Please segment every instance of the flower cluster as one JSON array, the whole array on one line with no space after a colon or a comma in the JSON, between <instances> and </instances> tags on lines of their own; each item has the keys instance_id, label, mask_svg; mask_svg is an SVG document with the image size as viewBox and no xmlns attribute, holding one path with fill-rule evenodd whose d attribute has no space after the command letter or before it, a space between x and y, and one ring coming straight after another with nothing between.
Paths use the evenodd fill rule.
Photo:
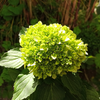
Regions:
<instances>
[{"instance_id":1,"label":"flower cluster","mask_svg":"<svg viewBox=\"0 0 100 100\"><path fill-rule=\"evenodd\" d=\"M27 28L27 32L26 30L24 35L23 33L20 37L20 45L22 46L21 50L22 54L22 59L24 60L24 64L26 65L30 72L34 72L33 73L38 79L42 78L44 79L48 77L48 76L53 78L54 79L59 75L61 76L67 73L68 72L77 72L78 68L79 69L82 62L85 58L87 53L87 44L84 44L81 39L77 40L76 41L76 36L67 26L63 26L59 24L54 24L46 25L39 21L37 24L29 26L29 28Z\"/></svg>"}]
</instances>

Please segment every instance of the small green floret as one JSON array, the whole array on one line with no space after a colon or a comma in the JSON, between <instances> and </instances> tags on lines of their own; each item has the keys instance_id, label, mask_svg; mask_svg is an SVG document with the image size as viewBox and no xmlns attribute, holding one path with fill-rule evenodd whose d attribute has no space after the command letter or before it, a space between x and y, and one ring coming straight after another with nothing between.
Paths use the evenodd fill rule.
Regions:
<instances>
[{"instance_id":1,"label":"small green floret","mask_svg":"<svg viewBox=\"0 0 100 100\"><path fill-rule=\"evenodd\" d=\"M51 24L47 26L48 25L43 25L42 22L39 22L35 25L31 25L29 28L28 27L26 32L20 36L20 45L22 46L21 50L22 54L22 59L24 60L24 64L28 66L27 67L30 71L31 72L37 77L38 77L38 79L42 78L44 79L48 77L48 76L53 78L54 79L59 75L61 76L67 73L68 72L77 72L78 68L79 69L82 62L85 58L87 53L87 44L84 44L80 38L80 40L76 40L76 36L67 26L63 26L59 24Z\"/></svg>"}]
</instances>

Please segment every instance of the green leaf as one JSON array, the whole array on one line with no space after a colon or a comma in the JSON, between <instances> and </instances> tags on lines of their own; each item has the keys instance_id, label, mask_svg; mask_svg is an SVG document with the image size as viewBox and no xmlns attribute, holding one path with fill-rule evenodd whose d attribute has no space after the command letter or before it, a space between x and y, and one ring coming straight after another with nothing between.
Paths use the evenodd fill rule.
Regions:
<instances>
[{"instance_id":1,"label":"green leaf","mask_svg":"<svg viewBox=\"0 0 100 100\"><path fill-rule=\"evenodd\" d=\"M19 33L19 36L23 34L25 34L26 28L22 26L22 28Z\"/></svg>"},{"instance_id":2,"label":"green leaf","mask_svg":"<svg viewBox=\"0 0 100 100\"><path fill-rule=\"evenodd\" d=\"M7 21L13 20L11 19L14 17L11 16L3 16L3 18Z\"/></svg>"},{"instance_id":3,"label":"green leaf","mask_svg":"<svg viewBox=\"0 0 100 100\"><path fill-rule=\"evenodd\" d=\"M8 7L9 11L10 11L16 15L20 15L24 7L24 5L22 4L19 5L15 7L11 6Z\"/></svg>"},{"instance_id":4,"label":"green leaf","mask_svg":"<svg viewBox=\"0 0 100 100\"><path fill-rule=\"evenodd\" d=\"M50 84L54 82L54 79L50 77L47 78L43 81L47 84Z\"/></svg>"},{"instance_id":5,"label":"green leaf","mask_svg":"<svg viewBox=\"0 0 100 100\"><path fill-rule=\"evenodd\" d=\"M28 74L29 72L30 71L26 68L27 69L23 69L21 73L22 74Z\"/></svg>"},{"instance_id":6,"label":"green leaf","mask_svg":"<svg viewBox=\"0 0 100 100\"><path fill-rule=\"evenodd\" d=\"M13 16L14 14L8 10L8 6L7 5L3 5L3 7L1 11L1 15L4 16Z\"/></svg>"},{"instance_id":7,"label":"green leaf","mask_svg":"<svg viewBox=\"0 0 100 100\"><path fill-rule=\"evenodd\" d=\"M77 35L81 32L80 28L78 26L74 28L73 32Z\"/></svg>"},{"instance_id":8,"label":"green leaf","mask_svg":"<svg viewBox=\"0 0 100 100\"><path fill-rule=\"evenodd\" d=\"M57 82L53 82L52 84L46 84L44 83L38 86L36 90L31 96L30 100L63 100L65 96L65 91L61 85Z\"/></svg>"},{"instance_id":9,"label":"green leaf","mask_svg":"<svg viewBox=\"0 0 100 100\"><path fill-rule=\"evenodd\" d=\"M13 86L10 84L8 84L6 88L7 88L6 91L7 89L7 94L9 99L11 100L13 93L12 89L13 91Z\"/></svg>"},{"instance_id":10,"label":"green leaf","mask_svg":"<svg viewBox=\"0 0 100 100\"><path fill-rule=\"evenodd\" d=\"M53 23L57 23L57 20L55 18L51 17L50 17L48 21L49 24Z\"/></svg>"},{"instance_id":11,"label":"green leaf","mask_svg":"<svg viewBox=\"0 0 100 100\"><path fill-rule=\"evenodd\" d=\"M67 90L65 96L66 97L62 100L78 100L80 99L76 99L76 97Z\"/></svg>"},{"instance_id":12,"label":"green leaf","mask_svg":"<svg viewBox=\"0 0 100 100\"><path fill-rule=\"evenodd\" d=\"M37 17L36 19L32 19L30 22L30 24L34 25L34 23L35 25L38 21Z\"/></svg>"},{"instance_id":13,"label":"green leaf","mask_svg":"<svg viewBox=\"0 0 100 100\"><path fill-rule=\"evenodd\" d=\"M9 69L11 68L7 69L9 68L4 68L2 74L1 72L1 76L3 79L4 80L7 82L11 81L15 81L16 78L20 72L20 70L16 69Z\"/></svg>"},{"instance_id":14,"label":"green leaf","mask_svg":"<svg viewBox=\"0 0 100 100\"><path fill-rule=\"evenodd\" d=\"M13 90L12 84L11 83L7 83L7 85L5 84L5 86L0 87L0 100L5 100L3 98L7 98L8 100L11 100L12 97L13 91L12 91ZM2 99L1 99L2 98Z\"/></svg>"},{"instance_id":15,"label":"green leaf","mask_svg":"<svg viewBox=\"0 0 100 100\"><path fill-rule=\"evenodd\" d=\"M80 100L86 100L86 93L84 92L86 92L84 87L78 75L73 75L72 73L68 73L66 76L62 76L61 78L62 82L63 83L65 87L69 89L70 93L76 95L79 99Z\"/></svg>"},{"instance_id":16,"label":"green leaf","mask_svg":"<svg viewBox=\"0 0 100 100\"><path fill-rule=\"evenodd\" d=\"M4 82L1 76L0 77L0 85L1 87Z\"/></svg>"},{"instance_id":17,"label":"green leaf","mask_svg":"<svg viewBox=\"0 0 100 100\"><path fill-rule=\"evenodd\" d=\"M100 54L97 54L95 60L96 66L99 67L100 67Z\"/></svg>"},{"instance_id":18,"label":"green leaf","mask_svg":"<svg viewBox=\"0 0 100 100\"><path fill-rule=\"evenodd\" d=\"M99 100L99 96L97 92L94 88L90 87L92 88L90 88L86 90L87 96L87 100Z\"/></svg>"},{"instance_id":19,"label":"green leaf","mask_svg":"<svg viewBox=\"0 0 100 100\"><path fill-rule=\"evenodd\" d=\"M95 63L94 58L89 58L86 62L86 64L91 65L93 65Z\"/></svg>"},{"instance_id":20,"label":"green leaf","mask_svg":"<svg viewBox=\"0 0 100 100\"><path fill-rule=\"evenodd\" d=\"M7 69L8 71L9 76L10 74L10 77L14 82L20 72L20 70L16 69Z\"/></svg>"},{"instance_id":21,"label":"green leaf","mask_svg":"<svg viewBox=\"0 0 100 100\"><path fill-rule=\"evenodd\" d=\"M5 91L4 89L2 96L4 98L8 98L8 92L5 87Z\"/></svg>"},{"instance_id":22,"label":"green leaf","mask_svg":"<svg viewBox=\"0 0 100 100\"><path fill-rule=\"evenodd\" d=\"M9 41L3 41L2 46L6 51L10 49L11 47L11 42Z\"/></svg>"},{"instance_id":23,"label":"green leaf","mask_svg":"<svg viewBox=\"0 0 100 100\"><path fill-rule=\"evenodd\" d=\"M14 92L12 100L21 100L25 98L26 98L35 91L38 84L38 83L34 81L34 77L32 72L31 74L26 75L22 74L19 74L17 79L16 80L14 84Z\"/></svg>"},{"instance_id":24,"label":"green leaf","mask_svg":"<svg viewBox=\"0 0 100 100\"><path fill-rule=\"evenodd\" d=\"M15 6L19 4L19 0L8 0L9 4L10 4Z\"/></svg>"},{"instance_id":25,"label":"green leaf","mask_svg":"<svg viewBox=\"0 0 100 100\"><path fill-rule=\"evenodd\" d=\"M2 74L1 75L2 79L6 82L11 82L12 80L8 72L8 69L4 68Z\"/></svg>"},{"instance_id":26,"label":"green leaf","mask_svg":"<svg viewBox=\"0 0 100 100\"><path fill-rule=\"evenodd\" d=\"M0 60L0 66L3 66L7 68L13 68L17 69L23 66L23 60L21 58L21 52L17 49L12 49L10 50L3 55Z\"/></svg>"}]
</instances>

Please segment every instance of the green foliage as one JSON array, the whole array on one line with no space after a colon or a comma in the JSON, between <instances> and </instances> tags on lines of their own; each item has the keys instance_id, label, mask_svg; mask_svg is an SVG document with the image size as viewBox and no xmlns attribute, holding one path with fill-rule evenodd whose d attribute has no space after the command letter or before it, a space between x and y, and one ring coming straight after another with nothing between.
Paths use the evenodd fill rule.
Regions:
<instances>
[{"instance_id":1,"label":"green foliage","mask_svg":"<svg viewBox=\"0 0 100 100\"><path fill-rule=\"evenodd\" d=\"M82 33L78 34L78 38L82 38L82 40L86 43L88 43L88 51L89 55L93 55L93 56L97 54L98 52L99 54L100 47L100 43L99 45L100 39L100 15L97 16L95 15L93 20L91 22L87 22L84 24L83 22L83 24L79 26L79 29L82 31L80 32Z\"/></svg>"},{"instance_id":2,"label":"green foliage","mask_svg":"<svg viewBox=\"0 0 100 100\"><path fill-rule=\"evenodd\" d=\"M18 74L22 71L14 69L8 69L4 68L2 71L2 72L0 76L0 98L7 98L11 99L13 94L13 84L15 80L16 79ZM1 69L1 68L0 67L0 69Z\"/></svg>"},{"instance_id":3,"label":"green foliage","mask_svg":"<svg viewBox=\"0 0 100 100\"><path fill-rule=\"evenodd\" d=\"M32 2L32 13L33 15L31 20L30 15L30 10L31 6L29 6L28 2L24 2L27 4L25 5L23 4L24 0L23 0L19 2L19 0L6 0L5 2L1 0L0 19L0 36L0 44L1 42L0 51L0 56L1 56L3 52L8 51L8 52L3 55L5 56L2 56L2 62L0 59L1 66L6 66L6 68L0 67L0 99L3 98L7 98L11 99L12 98L13 84L15 85L14 87L14 93L13 98L19 98L18 100L22 98L27 98L24 100L57 100L84 100L84 98L87 100L98 100L99 98L98 94L90 85L89 89L81 80L78 75L74 75L71 73L67 72L66 76L60 77L59 76L55 79L50 78L52 77L48 77L44 80L38 78L39 84L37 83L37 79L35 76L32 81L33 83L29 83L29 88L33 89L33 91L25 91L26 94L24 94L23 91L20 86L25 86L28 81L25 83L23 82L24 78L30 79L27 77L29 74L29 70L27 69L19 68L23 66L23 63L18 64L21 60L21 53L19 53L19 51L13 51L14 54L9 53L9 49L15 47L15 46L19 47L18 40L18 33L20 32L20 35L25 34L26 28L23 27L21 31L20 31L21 28L23 26L27 27L28 25L26 24L35 24L40 20L44 23L49 24L57 22L61 23L61 17L65 17L62 14L62 12L58 12L62 9L64 12L64 8L62 5L62 0L46 0L48 1L42 0L36 0L36 4L34 4L34 0ZM93 19L91 23L84 22L86 10L87 9L88 1L84 0L79 4L82 6L79 13L79 18L81 18L76 21L79 22L81 26L78 27L78 26L74 28L74 33L86 43L88 43L89 53L89 55L92 55L92 58L87 57L87 58L84 62L84 68L92 68L96 65L98 69L97 68L97 73L96 73L98 78L95 78L95 76L91 76L93 77L95 81L94 83L96 84L100 92L99 80L100 78L99 71L99 66L100 66L99 62L100 44L99 46L100 30L100 24L99 17L95 18L93 22ZM91 0L90 9L91 9L94 2L94 0ZM19 95L18 97L17 94L21 91L23 93ZM97 9L97 13L99 14L99 6ZM23 8L25 8L23 14L22 12ZM16 85L13 82L18 83L16 82L20 83ZM9 63L5 62L3 61L8 61ZM84 71L83 74L87 74ZM18 63L17 62L15 63L14 61L18 61ZM53 52L55 51L51 50L49 50ZM81 67L83 68L83 63ZM17 75L19 77L16 79ZM77 24L75 21L75 25ZM44 56L46 55L42 55L42 57ZM61 81L62 79L63 77L63 81ZM36 85L34 84L35 81ZM53 45L52 48L53 50ZM21 77L19 76L22 75ZM18 56L17 55L18 52Z\"/></svg>"},{"instance_id":4,"label":"green foliage","mask_svg":"<svg viewBox=\"0 0 100 100\"><path fill-rule=\"evenodd\" d=\"M20 72L20 70L16 69L18 70L14 69L9 69L11 68L7 69L8 71L8 73L10 77L11 80L12 78L12 81L16 81L15 80Z\"/></svg>"},{"instance_id":5,"label":"green foliage","mask_svg":"<svg viewBox=\"0 0 100 100\"><path fill-rule=\"evenodd\" d=\"M17 74L20 72L14 73L14 70L13 70L6 69L1 76L3 76L9 80L7 81L11 81L9 79L11 79L8 74L6 74L4 73L7 73L7 70L8 70L11 77L12 77L12 75L16 74L14 78L15 83L14 84L14 92L12 100L21 100L27 98L28 98L28 100L57 100L55 99L60 100L73 100L71 99L78 100L88 100L90 97L91 99L91 94L92 94L92 98L95 98L93 99L97 100L99 97L96 91L94 92L93 93L94 89L89 89L86 87L85 86L77 74L75 75L74 75L71 73L67 73L67 75L65 76L55 78L57 79L53 79L49 77L47 77L44 81L43 79L37 80L37 78L33 76L33 73L29 74L27 74L28 72L26 69L21 72L24 74L19 74L19 75ZM17 78L18 79L15 78L17 75L19 76ZM5 90L4 94L7 93ZM7 75L5 77L4 74ZM86 99L87 97L88 99Z\"/></svg>"},{"instance_id":6,"label":"green foliage","mask_svg":"<svg viewBox=\"0 0 100 100\"><path fill-rule=\"evenodd\" d=\"M45 80L42 80L41 84L39 84L36 90L29 98L29 100L88 100L90 98L95 100L99 100L99 96L98 94L89 84L89 87L86 86L88 85L84 85L84 84L81 79L80 79L78 75L74 75L71 73L69 73L65 76L61 77L61 80L60 79L60 78L59 78L52 80L52 84L51 82L49 83L46 82L45 84ZM46 80L50 81L52 79L48 78ZM62 84L61 82L62 79ZM94 92L92 91L94 90Z\"/></svg>"},{"instance_id":7,"label":"green foliage","mask_svg":"<svg viewBox=\"0 0 100 100\"><path fill-rule=\"evenodd\" d=\"M12 100L21 100L28 97L30 94L34 92L38 84L39 83L35 83L33 74L32 73L27 75L21 74L19 74L14 84L14 92Z\"/></svg>"},{"instance_id":8,"label":"green foliage","mask_svg":"<svg viewBox=\"0 0 100 100\"><path fill-rule=\"evenodd\" d=\"M99 72L100 64L100 15L93 15L93 19L92 20L85 23L83 22L81 25L77 26L81 31L79 35L78 33L78 38L80 38L86 43L88 43L88 52L89 56L86 61L82 64L82 70L84 75L83 77L92 84L93 84L93 85L96 89L96 91L97 89L99 94L100 94L99 90L100 91L99 83L100 85L99 79L100 79L99 75L100 71ZM94 93L96 96L95 91L93 92L93 89L92 89L88 90L88 92L89 94L87 95L92 95L86 98L89 100L90 98L92 99L92 98L95 100L96 99L98 100L98 98L94 98L92 96L94 94L91 93ZM92 79L92 83L91 81Z\"/></svg>"},{"instance_id":9,"label":"green foliage","mask_svg":"<svg viewBox=\"0 0 100 100\"><path fill-rule=\"evenodd\" d=\"M95 58L94 57L92 58L88 58L86 62L87 65L93 65L95 62Z\"/></svg>"},{"instance_id":10,"label":"green foliage","mask_svg":"<svg viewBox=\"0 0 100 100\"><path fill-rule=\"evenodd\" d=\"M19 0L8 0L8 2L10 4L9 6L8 5L3 5L3 7L0 13L1 13L1 15L5 20L12 20L13 17L21 14L24 7L24 4L19 4ZM19 4L19 5L18 5Z\"/></svg>"},{"instance_id":11,"label":"green foliage","mask_svg":"<svg viewBox=\"0 0 100 100\"><path fill-rule=\"evenodd\" d=\"M76 28L75 26L73 31L77 36L81 31L78 26Z\"/></svg>"},{"instance_id":12,"label":"green foliage","mask_svg":"<svg viewBox=\"0 0 100 100\"><path fill-rule=\"evenodd\" d=\"M24 5L22 4L18 5L17 7L9 6L8 9L10 11L14 14L12 15L16 14L14 15L20 15L23 9Z\"/></svg>"},{"instance_id":13,"label":"green foliage","mask_svg":"<svg viewBox=\"0 0 100 100\"><path fill-rule=\"evenodd\" d=\"M63 82L64 86L68 88L71 94L75 95L79 100L86 100L86 94L85 89L83 84L82 86L82 82L78 75L74 75L70 73L69 72L66 76L62 76L61 81L62 79L62 84Z\"/></svg>"},{"instance_id":14,"label":"green foliage","mask_svg":"<svg viewBox=\"0 0 100 100\"><path fill-rule=\"evenodd\" d=\"M100 67L100 54L97 54L95 60L96 66L99 67Z\"/></svg>"},{"instance_id":15,"label":"green foliage","mask_svg":"<svg viewBox=\"0 0 100 100\"><path fill-rule=\"evenodd\" d=\"M0 85L1 87L4 82L1 76L0 77Z\"/></svg>"},{"instance_id":16,"label":"green foliage","mask_svg":"<svg viewBox=\"0 0 100 100\"><path fill-rule=\"evenodd\" d=\"M14 14L8 10L8 6L7 5L3 5L3 7L1 13L2 16L12 16Z\"/></svg>"},{"instance_id":17,"label":"green foliage","mask_svg":"<svg viewBox=\"0 0 100 100\"><path fill-rule=\"evenodd\" d=\"M19 0L8 0L9 4L16 6L19 4Z\"/></svg>"},{"instance_id":18,"label":"green foliage","mask_svg":"<svg viewBox=\"0 0 100 100\"><path fill-rule=\"evenodd\" d=\"M24 27L23 26L19 33L19 36L23 34L25 34L26 28Z\"/></svg>"},{"instance_id":19,"label":"green foliage","mask_svg":"<svg viewBox=\"0 0 100 100\"><path fill-rule=\"evenodd\" d=\"M10 83L8 84L6 85L8 86L4 85L2 86L4 87L0 87L0 98L6 98L11 99L13 92L13 90L12 85L14 85Z\"/></svg>"},{"instance_id":20,"label":"green foliage","mask_svg":"<svg viewBox=\"0 0 100 100\"><path fill-rule=\"evenodd\" d=\"M38 21L37 17L36 19L32 19L30 22L30 24L34 25L34 23L35 25Z\"/></svg>"},{"instance_id":21,"label":"green foliage","mask_svg":"<svg viewBox=\"0 0 100 100\"><path fill-rule=\"evenodd\" d=\"M68 91L66 91L65 98L62 100L80 100L77 98Z\"/></svg>"},{"instance_id":22,"label":"green foliage","mask_svg":"<svg viewBox=\"0 0 100 100\"><path fill-rule=\"evenodd\" d=\"M2 73L1 74L2 79L6 81L7 82L13 81L12 80L12 79L9 74L8 69L4 69Z\"/></svg>"},{"instance_id":23,"label":"green foliage","mask_svg":"<svg viewBox=\"0 0 100 100\"><path fill-rule=\"evenodd\" d=\"M76 36L69 28L65 26L61 26L60 24L51 24L48 26L44 25L40 22L37 23L37 24L33 26L33 25L26 29L28 30L24 32L26 33L21 35L20 36L20 45L22 46L21 50L22 54L22 59L24 60L24 64L28 66L27 68L36 76L40 79L41 78L45 79L48 75L49 76L55 79L57 76L58 75L62 76L63 75L67 73L65 72L77 72L77 69L79 69L82 61L85 60L85 56L87 53L86 54L87 48L87 44L85 44L80 40L76 40Z\"/></svg>"},{"instance_id":24,"label":"green foliage","mask_svg":"<svg viewBox=\"0 0 100 100\"><path fill-rule=\"evenodd\" d=\"M88 54L94 56L92 58L88 58L88 59L85 64L85 68L92 68L90 67L95 65L96 67L100 67L100 62L99 64L100 60L100 56L99 58L100 54L99 56L100 46L100 42L99 44L100 40L100 15L94 15L94 19L90 22L86 22L84 25L84 23L81 25L76 27L78 27L81 31L79 35L78 33L78 38L82 38L82 40L86 43L88 43ZM84 66L83 64L82 66Z\"/></svg>"},{"instance_id":25,"label":"green foliage","mask_svg":"<svg viewBox=\"0 0 100 100\"><path fill-rule=\"evenodd\" d=\"M9 50L11 47L11 42L9 41L3 41L2 46L5 50Z\"/></svg>"},{"instance_id":26,"label":"green foliage","mask_svg":"<svg viewBox=\"0 0 100 100\"><path fill-rule=\"evenodd\" d=\"M3 5L3 7L1 11L1 14L5 20L11 20L14 16L19 15L20 15L23 9L24 5L22 4L19 5L14 7L12 6Z\"/></svg>"},{"instance_id":27,"label":"green foliage","mask_svg":"<svg viewBox=\"0 0 100 100\"><path fill-rule=\"evenodd\" d=\"M27 30L23 27L19 34L20 38L20 43L22 47L21 49L21 53L18 49L12 49L10 50L2 56L0 61L0 65L5 67L8 68L15 68L13 69L5 69L1 75L2 80L9 80L6 82L10 82L11 80L15 81L14 86L14 91L13 95L12 100L23 100L21 99L36 100L72 100L70 99L79 100L87 100L88 97L89 99L91 95L90 94L87 98L87 88L83 83L77 74L73 74L68 72L77 72L77 66L79 67L79 66L85 58L86 53L87 49L87 45L82 42L82 40L76 40L76 36L69 28L65 26L61 26L60 24L51 24L47 26L42 24L41 22L40 22L33 26L30 26ZM94 98L99 98L96 91L94 92L96 93L92 94L92 91L89 90L89 93L93 95L93 97ZM15 69L21 68L23 65L23 60L21 59L24 59L24 66L27 66L25 70L21 69L21 71ZM53 68L55 68L51 74L50 77L47 73L47 72L51 72ZM40 73L44 74L41 78L43 79L39 79L39 73ZM62 74L61 76L61 72L67 73L66 75ZM30 69L30 67L33 73L29 73ZM34 63L35 61L36 63L36 67L34 67ZM37 76L35 71L39 71ZM47 75L48 76L44 77L45 73ZM74 66L73 63L76 67L72 67ZM43 68L42 72L40 69L42 69ZM39 58L42 57L42 59ZM33 65L31 66L32 63ZM55 71L56 73L53 72Z\"/></svg>"},{"instance_id":28,"label":"green foliage","mask_svg":"<svg viewBox=\"0 0 100 100\"><path fill-rule=\"evenodd\" d=\"M99 100L99 96L95 89L91 87L90 88L86 90L87 96L87 100Z\"/></svg>"},{"instance_id":29,"label":"green foliage","mask_svg":"<svg viewBox=\"0 0 100 100\"><path fill-rule=\"evenodd\" d=\"M94 78L92 78L91 82L95 85L96 89L96 92L97 90L100 97L100 84L99 86L100 82L100 68L97 68L96 70L96 74Z\"/></svg>"},{"instance_id":30,"label":"green foliage","mask_svg":"<svg viewBox=\"0 0 100 100\"><path fill-rule=\"evenodd\" d=\"M5 66L7 68L13 68L17 69L23 66L23 60L21 60L21 52L17 49L11 49L11 51L10 49L7 53L6 52L0 60L0 64L1 66Z\"/></svg>"},{"instance_id":31,"label":"green foliage","mask_svg":"<svg viewBox=\"0 0 100 100\"><path fill-rule=\"evenodd\" d=\"M43 82L43 83L39 85L34 93L30 96L30 100L63 100L63 99L65 96L65 91L63 87L61 85L56 79L54 82L53 80L51 84L47 84Z\"/></svg>"},{"instance_id":32,"label":"green foliage","mask_svg":"<svg viewBox=\"0 0 100 100\"><path fill-rule=\"evenodd\" d=\"M18 34L20 30L23 23L23 22L20 21L21 17L18 16L22 14L22 10L23 10L24 4L19 4L19 0L8 0L7 4L5 0L5 4L2 4L3 2L1 1L1 4L2 6L0 6L0 18L1 20L0 20L0 59L3 53L6 51L10 50L11 48L14 48L14 47L19 47L19 43L18 43ZM6 69L0 66L0 99L7 98L11 99L12 98L12 94L13 94L13 84L17 76L20 72L19 68L18 70L15 70L15 69ZM9 68L12 67L10 65L11 62L9 61L9 58L10 58L10 61L11 59L14 59L12 62L15 60L16 62L15 65L19 65L20 63L17 62L18 61L18 59L17 60L15 60L15 57L12 57L12 56L8 57L8 60L7 60L8 62L6 62L6 60L4 62L2 62L5 65L5 62L6 62L6 66L8 66ZM3 57L7 55L9 55L8 52L3 55ZM17 51L15 53L17 58L19 58L17 57L17 53L18 53ZM10 53L11 54L11 52ZM19 59L19 60L21 60ZM16 64L16 63L18 63ZM20 61L19 61L20 62ZM3 65L2 65L3 66ZM13 66L13 65L12 65Z\"/></svg>"},{"instance_id":33,"label":"green foliage","mask_svg":"<svg viewBox=\"0 0 100 100\"><path fill-rule=\"evenodd\" d=\"M58 2L54 0L46 0L48 1L42 0L43 1L39 0L39 3L33 8L34 16L35 16L34 20L37 19L39 20L37 21L42 21L43 23L48 24L57 23L58 22L57 15L59 15L59 20L61 17L60 12L58 10L62 1L58 1Z\"/></svg>"}]
</instances>

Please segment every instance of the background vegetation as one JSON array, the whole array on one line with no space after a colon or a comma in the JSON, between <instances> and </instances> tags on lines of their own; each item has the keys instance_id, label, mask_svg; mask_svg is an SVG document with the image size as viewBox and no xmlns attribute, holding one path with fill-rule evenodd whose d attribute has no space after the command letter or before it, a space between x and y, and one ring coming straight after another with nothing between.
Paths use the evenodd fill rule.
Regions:
<instances>
[{"instance_id":1,"label":"background vegetation","mask_svg":"<svg viewBox=\"0 0 100 100\"><path fill-rule=\"evenodd\" d=\"M21 26L27 27L31 24L33 25L37 23L39 21L41 21L46 24L55 23L60 23L60 24L69 26L77 35L77 38L81 38L84 42L88 44L88 56L89 56L86 62L82 63L81 70L79 71L81 79L83 79L96 89L100 95L100 92L100 44L100 10L99 1L97 0L0 0L0 56L5 52L14 47L19 47L19 39L18 35L20 31L23 27ZM17 76L22 70L20 69L16 71L17 70L12 69L8 69L1 67L0 68L0 97L1 99L6 98L10 99L12 97L13 89L13 84Z\"/></svg>"}]
</instances>

